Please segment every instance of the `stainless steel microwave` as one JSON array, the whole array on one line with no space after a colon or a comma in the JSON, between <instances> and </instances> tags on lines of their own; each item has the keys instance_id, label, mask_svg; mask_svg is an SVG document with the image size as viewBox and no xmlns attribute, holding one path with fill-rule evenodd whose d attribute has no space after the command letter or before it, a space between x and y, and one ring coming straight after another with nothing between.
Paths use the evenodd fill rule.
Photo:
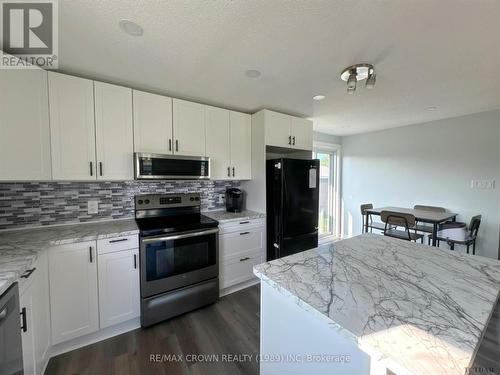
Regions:
<instances>
[{"instance_id":1,"label":"stainless steel microwave","mask_svg":"<svg viewBox=\"0 0 500 375\"><path fill-rule=\"evenodd\" d=\"M210 179L210 157L199 157L175 155L163 154L134 153L134 159L135 179L140 180L148 180L155 179L159 180L178 179Z\"/></svg>"}]
</instances>

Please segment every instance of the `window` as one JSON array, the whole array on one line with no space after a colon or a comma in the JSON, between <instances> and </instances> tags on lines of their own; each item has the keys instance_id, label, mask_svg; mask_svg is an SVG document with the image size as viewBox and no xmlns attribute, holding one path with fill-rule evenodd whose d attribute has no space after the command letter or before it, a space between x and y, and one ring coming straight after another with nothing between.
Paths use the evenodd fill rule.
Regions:
<instances>
[{"instance_id":1,"label":"window","mask_svg":"<svg viewBox=\"0 0 500 375\"><path fill-rule=\"evenodd\" d=\"M337 201L337 151L330 147L316 147L313 153L313 158L320 160L319 191L319 220L318 224L320 237L324 237L336 235L338 231L337 226L337 215L336 211L338 206Z\"/></svg>"}]
</instances>

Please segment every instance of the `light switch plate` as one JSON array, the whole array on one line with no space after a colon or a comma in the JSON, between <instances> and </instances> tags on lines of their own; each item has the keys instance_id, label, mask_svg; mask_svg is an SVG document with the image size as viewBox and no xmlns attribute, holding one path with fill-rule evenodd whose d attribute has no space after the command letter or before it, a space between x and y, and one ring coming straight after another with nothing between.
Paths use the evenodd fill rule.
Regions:
<instances>
[{"instance_id":1,"label":"light switch plate","mask_svg":"<svg viewBox=\"0 0 500 375\"><path fill-rule=\"evenodd\" d=\"M495 180L491 179L486 179L484 180L471 180L471 187L472 189L485 190L491 190L495 188Z\"/></svg>"},{"instance_id":2,"label":"light switch plate","mask_svg":"<svg viewBox=\"0 0 500 375\"><path fill-rule=\"evenodd\" d=\"M98 214L98 201L94 200L90 201L88 201L88 214Z\"/></svg>"}]
</instances>

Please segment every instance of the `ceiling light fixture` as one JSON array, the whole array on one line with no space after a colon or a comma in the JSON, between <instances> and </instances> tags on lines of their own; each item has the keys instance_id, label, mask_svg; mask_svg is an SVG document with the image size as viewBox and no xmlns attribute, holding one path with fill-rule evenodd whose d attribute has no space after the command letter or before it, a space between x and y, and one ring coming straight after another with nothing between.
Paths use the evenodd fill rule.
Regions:
<instances>
[{"instance_id":1,"label":"ceiling light fixture","mask_svg":"<svg viewBox=\"0 0 500 375\"><path fill-rule=\"evenodd\" d=\"M360 81L366 79L366 88L371 89L375 86L376 80L376 76L375 71L373 65L365 63L357 64L350 66L343 70L340 76L342 80L347 82L347 92L352 94L356 91L357 85L357 81Z\"/></svg>"},{"instance_id":2,"label":"ceiling light fixture","mask_svg":"<svg viewBox=\"0 0 500 375\"><path fill-rule=\"evenodd\" d=\"M120 19L119 24L120 28L126 33L133 36L142 36L144 32L143 28L141 26L134 22L127 19Z\"/></svg>"},{"instance_id":3,"label":"ceiling light fixture","mask_svg":"<svg viewBox=\"0 0 500 375\"><path fill-rule=\"evenodd\" d=\"M313 100L318 101L324 100L325 98L325 96L323 95L315 95L314 97L313 95Z\"/></svg>"},{"instance_id":4,"label":"ceiling light fixture","mask_svg":"<svg viewBox=\"0 0 500 375\"><path fill-rule=\"evenodd\" d=\"M245 72L245 74L247 77L255 79L260 77L261 76L261 72L257 70L250 69Z\"/></svg>"}]
</instances>

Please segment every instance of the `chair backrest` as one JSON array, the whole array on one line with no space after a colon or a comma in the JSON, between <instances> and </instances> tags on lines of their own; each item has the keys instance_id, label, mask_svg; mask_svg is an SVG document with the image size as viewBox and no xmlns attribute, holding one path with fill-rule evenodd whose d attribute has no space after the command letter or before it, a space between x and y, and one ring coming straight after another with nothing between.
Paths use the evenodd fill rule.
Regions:
<instances>
[{"instance_id":1,"label":"chair backrest","mask_svg":"<svg viewBox=\"0 0 500 375\"><path fill-rule=\"evenodd\" d=\"M371 209L373 209L373 204L362 204L360 207L361 210L361 214L364 215L366 214L366 210Z\"/></svg>"},{"instance_id":2,"label":"chair backrest","mask_svg":"<svg viewBox=\"0 0 500 375\"><path fill-rule=\"evenodd\" d=\"M476 215L471 218L471 221L469 225L469 231L470 235L474 237L477 236L482 217L482 215Z\"/></svg>"},{"instance_id":3,"label":"chair backrest","mask_svg":"<svg viewBox=\"0 0 500 375\"><path fill-rule=\"evenodd\" d=\"M414 208L416 210L428 211L437 212L443 213L446 212L446 209L442 207L433 206L419 205L415 205Z\"/></svg>"},{"instance_id":4,"label":"chair backrest","mask_svg":"<svg viewBox=\"0 0 500 375\"><path fill-rule=\"evenodd\" d=\"M381 220L385 223L392 225L405 227L407 229L415 225L415 216L411 214L391 211L382 210L381 215Z\"/></svg>"}]
</instances>

